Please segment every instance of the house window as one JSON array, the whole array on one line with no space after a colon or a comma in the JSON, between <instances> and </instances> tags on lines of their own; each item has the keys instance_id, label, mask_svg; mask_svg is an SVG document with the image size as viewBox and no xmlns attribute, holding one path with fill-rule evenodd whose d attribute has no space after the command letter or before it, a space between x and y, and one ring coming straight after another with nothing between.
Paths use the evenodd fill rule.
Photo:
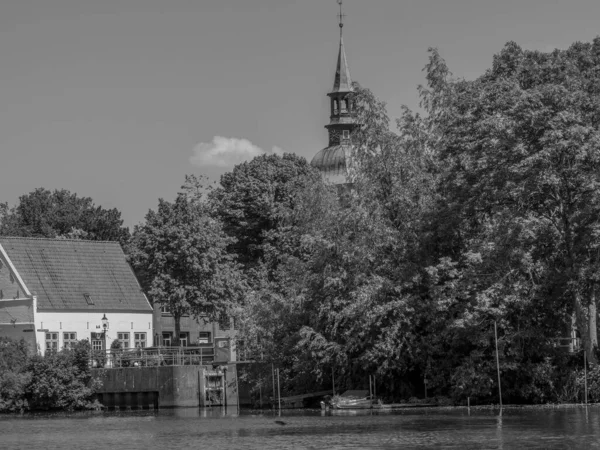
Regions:
<instances>
[{"instance_id":1,"label":"house window","mask_svg":"<svg viewBox=\"0 0 600 450\"><path fill-rule=\"evenodd\" d=\"M45 335L45 345L46 351L58 351L59 345L59 333L57 332L47 332Z\"/></svg>"},{"instance_id":2,"label":"house window","mask_svg":"<svg viewBox=\"0 0 600 450\"><path fill-rule=\"evenodd\" d=\"M146 346L146 333L134 333L134 342L135 348L145 348Z\"/></svg>"},{"instance_id":3,"label":"house window","mask_svg":"<svg viewBox=\"0 0 600 450\"><path fill-rule=\"evenodd\" d=\"M346 112L347 110L347 103L345 99L341 100L341 110L342 112Z\"/></svg>"},{"instance_id":4,"label":"house window","mask_svg":"<svg viewBox=\"0 0 600 450\"><path fill-rule=\"evenodd\" d=\"M199 334L198 343L201 344L208 344L210 341L210 332L200 332Z\"/></svg>"},{"instance_id":5,"label":"house window","mask_svg":"<svg viewBox=\"0 0 600 450\"><path fill-rule=\"evenodd\" d=\"M180 333L180 339L179 337L180 346L185 347L189 346L189 333L185 332L184 333Z\"/></svg>"},{"instance_id":6,"label":"house window","mask_svg":"<svg viewBox=\"0 0 600 450\"><path fill-rule=\"evenodd\" d=\"M162 305L161 306L161 313L164 314L170 314L169 306L164 304Z\"/></svg>"},{"instance_id":7,"label":"house window","mask_svg":"<svg viewBox=\"0 0 600 450\"><path fill-rule=\"evenodd\" d=\"M120 342L123 349L127 349L130 348L130 333L128 332L117 332L117 337Z\"/></svg>"},{"instance_id":8,"label":"house window","mask_svg":"<svg viewBox=\"0 0 600 450\"><path fill-rule=\"evenodd\" d=\"M85 300L88 305L94 305L94 302L89 293L84 293L83 295Z\"/></svg>"},{"instance_id":9,"label":"house window","mask_svg":"<svg viewBox=\"0 0 600 450\"><path fill-rule=\"evenodd\" d=\"M63 348L65 349L69 349L74 348L74 347L77 342L76 333L74 332L63 332Z\"/></svg>"},{"instance_id":10,"label":"house window","mask_svg":"<svg viewBox=\"0 0 600 450\"><path fill-rule=\"evenodd\" d=\"M93 352L94 351L102 351L103 347L103 340L96 337L92 336L91 344Z\"/></svg>"},{"instance_id":11,"label":"house window","mask_svg":"<svg viewBox=\"0 0 600 450\"><path fill-rule=\"evenodd\" d=\"M172 345L172 334L170 333L162 333L162 337L163 345L169 347Z\"/></svg>"},{"instance_id":12,"label":"house window","mask_svg":"<svg viewBox=\"0 0 600 450\"><path fill-rule=\"evenodd\" d=\"M350 138L350 134L349 130L343 130L343 138L344 140L348 140Z\"/></svg>"}]
</instances>

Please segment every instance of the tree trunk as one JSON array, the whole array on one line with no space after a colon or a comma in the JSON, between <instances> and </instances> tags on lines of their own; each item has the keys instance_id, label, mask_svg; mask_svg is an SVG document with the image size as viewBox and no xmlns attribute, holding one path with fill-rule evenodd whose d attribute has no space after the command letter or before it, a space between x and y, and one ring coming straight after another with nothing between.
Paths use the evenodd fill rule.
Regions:
<instances>
[{"instance_id":1,"label":"tree trunk","mask_svg":"<svg viewBox=\"0 0 600 450\"><path fill-rule=\"evenodd\" d=\"M180 331L181 327L180 326L180 322L181 316L179 315L173 314L174 323L175 327L175 330L173 338L173 346L178 347L180 346Z\"/></svg>"}]
</instances>

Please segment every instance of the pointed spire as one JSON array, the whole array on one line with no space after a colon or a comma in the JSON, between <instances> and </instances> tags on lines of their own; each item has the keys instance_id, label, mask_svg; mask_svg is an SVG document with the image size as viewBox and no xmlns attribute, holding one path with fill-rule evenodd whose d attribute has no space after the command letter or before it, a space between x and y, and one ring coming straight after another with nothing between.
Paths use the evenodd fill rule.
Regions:
<instances>
[{"instance_id":1,"label":"pointed spire","mask_svg":"<svg viewBox=\"0 0 600 450\"><path fill-rule=\"evenodd\" d=\"M344 24L343 21L345 15L342 10L342 0L337 0L340 7L339 19L340 35L340 43L333 89L331 93L342 92L351 92L353 91L351 78L346 56L343 41L343 33L342 33Z\"/></svg>"},{"instance_id":2,"label":"pointed spire","mask_svg":"<svg viewBox=\"0 0 600 450\"><path fill-rule=\"evenodd\" d=\"M353 91L351 78L343 42L343 38L340 38L340 44L336 71L332 93L339 92L351 92Z\"/></svg>"}]
</instances>

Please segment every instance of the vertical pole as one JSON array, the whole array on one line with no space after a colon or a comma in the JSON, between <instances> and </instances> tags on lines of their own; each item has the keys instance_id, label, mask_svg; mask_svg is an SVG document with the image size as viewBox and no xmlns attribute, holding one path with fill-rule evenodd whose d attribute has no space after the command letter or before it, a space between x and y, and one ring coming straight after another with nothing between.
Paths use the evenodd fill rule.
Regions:
<instances>
[{"instance_id":1,"label":"vertical pole","mask_svg":"<svg viewBox=\"0 0 600 450\"><path fill-rule=\"evenodd\" d=\"M335 396L335 382L334 373L334 369L332 366L332 395Z\"/></svg>"},{"instance_id":2,"label":"vertical pole","mask_svg":"<svg viewBox=\"0 0 600 450\"><path fill-rule=\"evenodd\" d=\"M272 377L273 383L272 381L273 391L273 402L274 402L276 397L275 386L275 370L273 364L272 365Z\"/></svg>"},{"instance_id":3,"label":"vertical pole","mask_svg":"<svg viewBox=\"0 0 600 450\"><path fill-rule=\"evenodd\" d=\"M259 401L260 409L262 409L262 380L260 380L259 389Z\"/></svg>"},{"instance_id":4,"label":"vertical pole","mask_svg":"<svg viewBox=\"0 0 600 450\"><path fill-rule=\"evenodd\" d=\"M369 375L369 395L372 400L372 384L371 375Z\"/></svg>"},{"instance_id":5,"label":"vertical pole","mask_svg":"<svg viewBox=\"0 0 600 450\"><path fill-rule=\"evenodd\" d=\"M497 371L498 381L498 385L499 397L500 407L502 410L502 400L501 383L500 376L499 355L498 347L497 328L497 323L495 320L494 323L495 339L496 353Z\"/></svg>"},{"instance_id":6,"label":"vertical pole","mask_svg":"<svg viewBox=\"0 0 600 450\"><path fill-rule=\"evenodd\" d=\"M588 398L587 381L587 357L586 350L584 350L584 381L585 403L587 407L588 402Z\"/></svg>"},{"instance_id":7,"label":"vertical pole","mask_svg":"<svg viewBox=\"0 0 600 450\"><path fill-rule=\"evenodd\" d=\"M277 384L278 396L279 412L281 415L281 404L280 389L279 372L279 367L277 370Z\"/></svg>"},{"instance_id":8,"label":"vertical pole","mask_svg":"<svg viewBox=\"0 0 600 450\"><path fill-rule=\"evenodd\" d=\"M198 377L197 383L198 381L198 407L200 407L202 406L201 395L201 388L200 373L201 369L199 369L197 375L198 375L197 379Z\"/></svg>"},{"instance_id":9,"label":"vertical pole","mask_svg":"<svg viewBox=\"0 0 600 450\"><path fill-rule=\"evenodd\" d=\"M223 394L225 410L225 413L227 413L227 367L225 367L223 373Z\"/></svg>"},{"instance_id":10,"label":"vertical pole","mask_svg":"<svg viewBox=\"0 0 600 450\"><path fill-rule=\"evenodd\" d=\"M376 378L374 374L373 377L373 397L376 398Z\"/></svg>"}]
</instances>

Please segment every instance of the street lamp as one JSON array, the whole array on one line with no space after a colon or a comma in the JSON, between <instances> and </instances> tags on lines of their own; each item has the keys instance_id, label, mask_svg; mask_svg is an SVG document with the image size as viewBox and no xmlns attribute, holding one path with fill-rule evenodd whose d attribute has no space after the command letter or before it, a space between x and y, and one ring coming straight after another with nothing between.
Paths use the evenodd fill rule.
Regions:
<instances>
[{"instance_id":1,"label":"street lamp","mask_svg":"<svg viewBox=\"0 0 600 450\"><path fill-rule=\"evenodd\" d=\"M104 347L105 353L107 349L106 334L108 328L109 322L106 316L106 314L103 314L103 316L101 320L102 324L103 333Z\"/></svg>"}]
</instances>

